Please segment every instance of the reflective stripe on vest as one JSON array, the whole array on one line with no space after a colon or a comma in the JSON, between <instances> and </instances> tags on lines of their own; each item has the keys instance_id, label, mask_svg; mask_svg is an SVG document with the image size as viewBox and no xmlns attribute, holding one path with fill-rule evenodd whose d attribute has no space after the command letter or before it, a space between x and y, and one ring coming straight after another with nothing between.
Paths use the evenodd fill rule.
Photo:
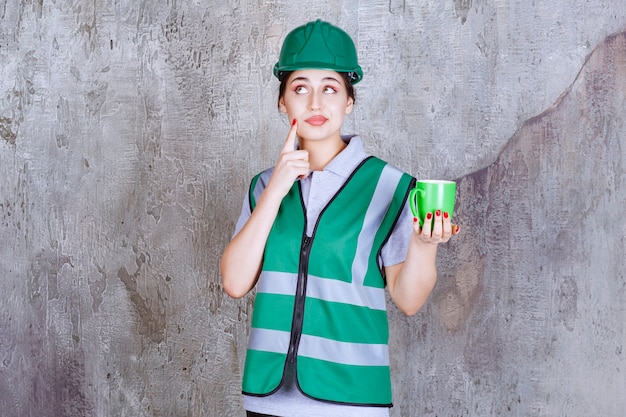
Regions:
<instances>
[{"instance_id":1,"label":"reflective stripe on vest","mask_svg":"<svg viewBox=\"0 0 626 417\"><path fill-rule=\"evenodd\" d=\"M413 180L410 176L376 158L369 158L359 166L321 213L310 240L305 234L306 223L299 185L295 184L282 203L268 240L261 274L259 278L243 381L243 392L253 395L266 395L277 390L281 382L286 361L295 361L298 386L307 395L322 400L358 405L391 406L391 388L389 367L387 318L383 276L379 258L381 249L388 238L402 209ZM250 197L252 209L265 184L260 184L258 175L251 184ZM297 297L299 289L307 297Z\"/></svg>"},{"instance_id":2,"label":"reflective stripe on vest","mask_svg":"<svg viewBox=\"0 0 626 417\"><path fill-rule=\"evenodd\" d=\"M298 355L316 359L351 365L372 366L389 366L388 346L384 344L365 344L340 342L325 338L303 334L300 341ZM252 328L247 349L269 352L282 353L287 351L290 337L290 333L276 330Z\"/></svg>"}]
</instances>

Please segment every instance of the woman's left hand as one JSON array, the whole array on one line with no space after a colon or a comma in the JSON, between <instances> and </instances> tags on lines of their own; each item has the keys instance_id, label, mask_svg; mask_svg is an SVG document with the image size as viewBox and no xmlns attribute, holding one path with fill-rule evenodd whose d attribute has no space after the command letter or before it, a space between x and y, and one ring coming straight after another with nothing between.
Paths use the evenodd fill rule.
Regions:
<instances>
[{"instance_id":1,"label":"woman's left hand","mask_svg":"<svg viewBox=\"0 0 626 417\"><path fill-rule=\"evenodd\" d=\"M416 314L424 304L432 291L437 280L436 257L438 244L449 241L451 237L459 233L459 226L452 224L449 214L438 210L425 219L424 226L420 227L419 220L415 218L413 224L413 231L406 258L403 263L385 267L388 289L395 304L401 311L410 316Z\"/></svg>"},{"instance_id":2,"label":"woman's left hand","mask_svg":"<svg viewBox=\"0 0 626 417\"><path fill-rule=\"evenodd\" d=\"M452 236L458 234L460 229L459 225L452 224L449 214L446 212L442 213L439 209L434 214L434 221L432 221L433 217L433 213L428 213L423 226L421 228L418 219L415 219L413 226L414 235L420 242L425 243L438 244L448 242Z\"/></svg>"}]
</instances>

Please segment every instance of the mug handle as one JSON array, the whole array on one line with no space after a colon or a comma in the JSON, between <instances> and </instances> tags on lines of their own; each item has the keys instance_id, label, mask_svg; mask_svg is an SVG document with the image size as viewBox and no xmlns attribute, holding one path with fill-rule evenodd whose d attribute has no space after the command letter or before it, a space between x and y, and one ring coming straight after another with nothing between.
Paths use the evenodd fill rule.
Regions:
<instances>
[{"instance_id":1,"label":"mug handle","mask_svg":"<svg viewBox=\"0 0 626 417\"><path fill-rule=\"evenodd\" d=\"M423 226L423 222L419 215L416 200L415 198L417 193L423 193L423 190L421 190L417 188L413 188L410 192L409 197L409 203L411 211L414 217L418 218L419 222L420 222L420 226Z\"/></svg>"}]
</instances>

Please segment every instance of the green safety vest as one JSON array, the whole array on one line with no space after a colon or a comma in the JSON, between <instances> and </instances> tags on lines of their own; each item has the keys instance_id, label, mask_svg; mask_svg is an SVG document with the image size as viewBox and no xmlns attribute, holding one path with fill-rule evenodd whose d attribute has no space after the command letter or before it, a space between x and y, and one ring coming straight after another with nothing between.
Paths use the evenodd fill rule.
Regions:
<instances>
[{"instance_id":1,"label":"green safety vest","mask_svg":"<svg viewBox=\"0 0 626 417\"><path fill-rule=\"evenodd\" d=\"M381 249L389 237L401 212L414 179L378 158L369 157L359 165L321 213L311 237L306 235L306 216L298 181L284 198L268 238L261 272L259 277L243 378L243 393L249 395L264 396L273 393L280 387L287 362L295 363L296 384L304 394L316 399L344 404L391 407L392 399L388 346L388 326L384 288L385 284L384 273L379 259ZM253 210L262 187L258 174L253 180L250 189L250 202Z\"/></svg>"}]
</instances>

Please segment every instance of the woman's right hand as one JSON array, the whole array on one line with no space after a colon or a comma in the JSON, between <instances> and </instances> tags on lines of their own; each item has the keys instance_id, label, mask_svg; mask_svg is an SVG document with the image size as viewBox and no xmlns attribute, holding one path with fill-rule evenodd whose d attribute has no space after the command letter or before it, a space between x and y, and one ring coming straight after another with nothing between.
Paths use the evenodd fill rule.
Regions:
<instances>
[{"instance_id":1,"label":"woman's right hand","mask_svg":"<svg viewBox=\"0 0 626 417\"><path fill-rule=\"evenodd\" d=\"M289 191L297 179L306 178L310 173L309 156L308 151L304 150L295 149L295 144L297 128L297 120L294 119L282 149L279 155L275 166L266 190L272 190L281 200Z\"/></svg>"},{"instance_id":2,"label":"woman's right hand","mask_svg":"<svg viewBox=\"0 0 626 417\"><path fill-rule=\"evenodd\" d=\"M307 150L294 150L296 137L297 124L294 120L267 186L259 198L255 207L246 223L239 232L226 247L222 256L220 264L224 291L232 297L237 298L243 297L253 288L260 273L266 242L283 199L298 178L306 177L309 173L309 155Z\"/></svg>"}]
</instances>

